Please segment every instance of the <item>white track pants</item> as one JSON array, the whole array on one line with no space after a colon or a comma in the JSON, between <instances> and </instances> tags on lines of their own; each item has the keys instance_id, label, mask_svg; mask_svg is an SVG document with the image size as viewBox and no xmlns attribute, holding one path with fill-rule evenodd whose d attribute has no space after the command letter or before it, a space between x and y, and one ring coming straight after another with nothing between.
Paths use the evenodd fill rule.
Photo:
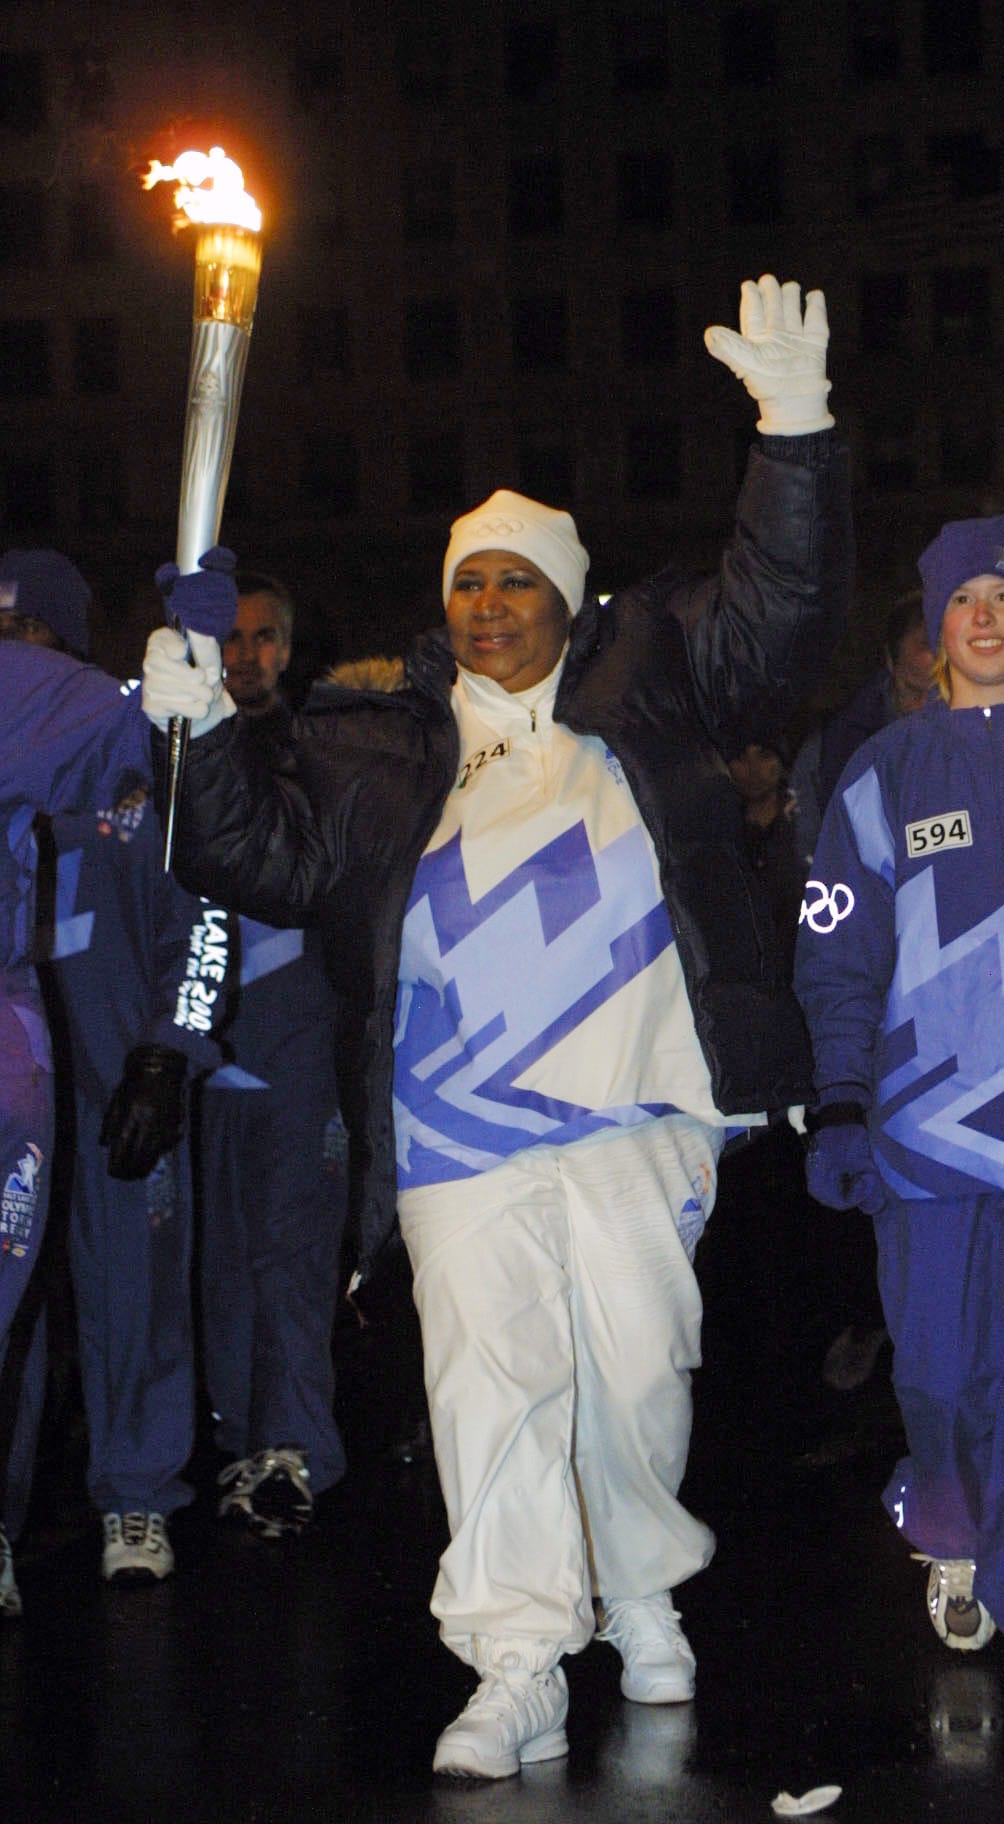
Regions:
<instances>
[{"instance_id":1,"label":"white track pants","mask_svg":"<svg viewBox=\"0 0 1004 1824\"><path fill-rule=\"evenodd\" d=\"M412 1261L434 1444L451 1534L431 1601L444 1643L470 1664L480 1663L474 1636L551 1644L553 1658L583 1648L595 1629L591 1597L640 1598L675 1586L711 1561L714 1536L675 1499L686 1465L691 1425L691 1372L700 1362L701 1294L679 1230L693 1243L713 1205L721 1134L683 1117L671 1117L560 1147L535 1147L479 1177L407 1191L400 1198L401 1229Z\"/></svg>"}]
</instances>

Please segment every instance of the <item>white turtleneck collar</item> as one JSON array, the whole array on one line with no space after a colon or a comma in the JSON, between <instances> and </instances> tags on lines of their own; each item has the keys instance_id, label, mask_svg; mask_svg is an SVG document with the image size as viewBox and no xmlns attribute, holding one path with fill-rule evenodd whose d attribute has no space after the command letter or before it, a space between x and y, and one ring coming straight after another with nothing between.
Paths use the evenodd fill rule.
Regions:
<instances>
[{"instance_id":1,"label":"white turtleneck collar","mask_svg":"<svg viewBox=\"0 0 1004 1824\"><path fill-rule=\"evenodd\" d=\"M470 710L490 727L530 727L540 733L553 723L553 708L568 648L567 641L552 671L542 680L522 691L510 692L493 679L458 666L455 690L459 691Z\"/></svg>"}]
</instances>

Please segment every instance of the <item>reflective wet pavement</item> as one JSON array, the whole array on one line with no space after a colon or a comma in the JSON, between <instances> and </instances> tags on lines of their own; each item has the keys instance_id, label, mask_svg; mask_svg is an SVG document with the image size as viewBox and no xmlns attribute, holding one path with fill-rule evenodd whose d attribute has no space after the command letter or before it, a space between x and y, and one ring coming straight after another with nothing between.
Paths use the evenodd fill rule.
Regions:
<instances>
[{"instance_id":1,"label":"reflective wet pavement","mask_svg":"<svg viewBox=\"0 0 1004 1824\"><path fill-rule=\"evenodd\" d=\"M47 1463L22 1558L23 1621L0 1625L0 1816L5 1824L312 1824L343 1819L376 1824L553 1824L570 1819L630 1824L767 1824L772 1796L836 1782L844 1791L827 1817L859 1824L998 1824L1004 1813L1001 1639L978 1655L951 1654L936 1638L923 1612L924 1575L880 1508L877 1496L902 1444L885 1362L859 1393L831 1395L819 1383L813 1312L792 1297L792 1280L749 1276L765 1235L734 1195L703 1245L708 1320L687 1496L720 1537L713 1566L678 1594L698 1662L698 1698L692 1706L647 1709L620 1700L616 1655L598 1642L568 1664L570 1757L491 1785L434 1785L428 1770L436 1734L467 1698L470 1675L439 1646L426 1606L444 1526L432 1469L389 1461L387 1448L410 1415L403 1388L412 1369L392 1316L339 1337L342 1409L354 1467L303 1541L275 1547L230 1531L212 1519L205 1467L202 1500L176 1523L177 1576L152 1590L109 1591L97 1581L98 1540L59 1461Z\"/></svg>"}]
</instances>

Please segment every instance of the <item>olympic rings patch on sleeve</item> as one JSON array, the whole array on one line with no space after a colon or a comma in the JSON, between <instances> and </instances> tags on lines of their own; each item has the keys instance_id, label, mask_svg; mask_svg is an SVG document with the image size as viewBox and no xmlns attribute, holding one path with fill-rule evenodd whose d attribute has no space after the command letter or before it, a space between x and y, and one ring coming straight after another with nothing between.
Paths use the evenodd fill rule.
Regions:
<instances>
[{"instance_id":1,"label":"olympic rings patch on sleeve","mask_svg":"<svg viewBox=\"0 0 1004 1824\"><path fill-rule=\"evenodd\" d=\"M830 934L852 911L856 902L851 887L838 882L831 888L821 881L807 880L799 917L799 924L806 923L816 934Z\"/></svg>"}]
</instances>

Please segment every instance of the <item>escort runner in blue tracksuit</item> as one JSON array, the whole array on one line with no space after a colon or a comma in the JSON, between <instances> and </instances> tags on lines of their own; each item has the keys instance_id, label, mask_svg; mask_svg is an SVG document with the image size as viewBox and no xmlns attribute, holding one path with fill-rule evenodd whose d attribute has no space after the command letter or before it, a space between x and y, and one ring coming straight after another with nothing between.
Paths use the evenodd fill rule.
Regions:
<instances>
[{"instance_id":1,"label":"escort runner in blue tracksuit","mask_svg":"<svg viewBox=\"0 0 1004 1824\"><path fill-rule=\"evenodd\" d=\"M226 1041L228 1062L207 1079L201 1095L197 1170L201 1219L201 1289L205 1372L220 1449L232 1459L221 1475L220 1512L271 1540L300 1530L312 1518L314 1497L341 1480L346 1458L335 1420L332 1342L346 1196L346 1136L339 1112L334 1039L337 1009L318 932L275 928L241 916ZM236 619L221 647L230 693L255 736L266 746L287 731L290 716L278 686L291 654L293 604L284 583L271 576L248 571L237 573Z\"/></svg>"},{"instance_id":2,"label":"escort runner in blue tracksuit","mask_svg":"<svg viewBox=\"0 0 1004 1824\"><path fill-rule=\"evenodd\" d=\"M953 1648L979 1649L1004 1619L1004 678L1004 518L948 523L920 560L925 614L938 687L925 707L872 737L851 761L826 812L803 907L795 981L813 1037L818 1102L809 1116L808 1188L818 1200L841 1210L858 1204L875 1219L881 1295L895 1350L893 1376L910 1450L885 1491L886 1506L929 1567L928 1608L937 1633Z\"/></svg>"},{"instance_id":3,"label":"escort runner in blue tracksuit","mask_svg":"<svg viewBox=\"0 0 1004 1824\"><path fill-rule=\"evenodd\" d=\"M152 799L142 784L111 808L54 817L51 824L57 855L54 933L45 947L63 1013L69 1052L64 1062L72 1077L75 1113L75 1166L69 1230L70 1260L77 1314L82 1385L89 1437L88 1492L103 1521L103 1575L113 1582L159 1580L174 1567L165 1519L193 1497L183 1474L194 1444L194 1346L192 1316L192 1181L187 1129L187 1080L221 1060L210 1030L225 1006L229 923L225 910L187 894L163 868L163 837Z\"/></svg>"},{"instance_id":4,"label":"escort runner in blue tracksuit","mask_svg":"<svg viewBox=\"0 0 1004 1824\"><path fill-rule=\"evenodd\" d=\"M46 1220L51 1179L54 1118L50 1041L33 955L37 850L32 826L35 814L116 801L124 778L149 771L148 726L140 711L139 692L127 693L111 678L53 646L82 649L86 643L87 584L68 560L53 552L8 552L0 561L0 724L4 729L0 754L0 1386L11 1330L38 1256ZM36 1322L14 1423L0 1439L0 1616L21 1612L9 1546L24 1524L45 1373L44 1327Z\"/></svg>"}]
</instances>

